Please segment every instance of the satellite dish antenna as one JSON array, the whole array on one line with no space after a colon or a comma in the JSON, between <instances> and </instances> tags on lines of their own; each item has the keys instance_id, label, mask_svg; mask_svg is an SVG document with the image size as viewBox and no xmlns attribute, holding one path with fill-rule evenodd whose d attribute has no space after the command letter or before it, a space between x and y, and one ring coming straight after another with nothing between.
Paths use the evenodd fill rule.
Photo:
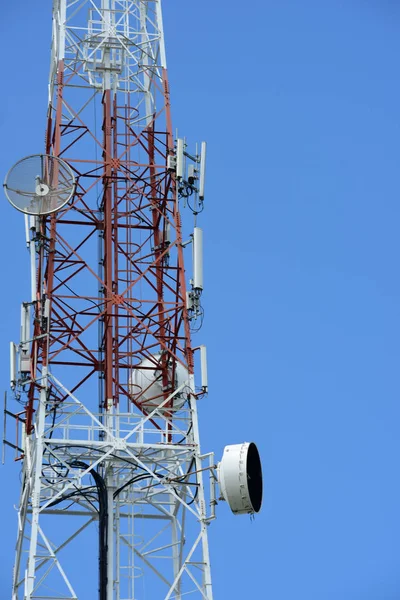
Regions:
<instances>
[{"instance_id":1,"label":"satellite dish antenna","mask_svg":"<svg viewBox=\"0 0 400 600\"><path fill-rule=\"evenodd\" d=\"M39 154L26 157L17 162L8 172L3 185L6 196L13 207L26 214L38 216L47 215L58 211L66 205L74 193L76 184L74 174L70 166L63 160L54 156L43 154Z\"/></svg>"}]
</instances>

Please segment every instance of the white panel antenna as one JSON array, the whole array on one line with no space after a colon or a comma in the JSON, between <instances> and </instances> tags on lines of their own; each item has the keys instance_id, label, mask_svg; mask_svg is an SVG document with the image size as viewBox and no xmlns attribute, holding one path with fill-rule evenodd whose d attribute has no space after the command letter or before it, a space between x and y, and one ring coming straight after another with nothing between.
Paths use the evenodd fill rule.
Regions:
<instances>
[{"instance_id":1,"label":"white panel antenna","mask_svg":"<svg viewBox=\"0 0 400 600\"><path fill-rule=\"evenodd\" d=\"M30 215L29 218L29 226L31 231L37 233L40 231L40 222L38 217Z\"/></svg>"},{"instance_id":2,"label":"white panel antenna","mask_svg":"<svg viewBox=\"0 0 400 600\"><path fill-rule=\"evenodd\" d=\"M206 142L201 142L200 167L199 190L199 199L202 200L204 199L205 173L206 159Z\"/></svg>"},{"instance_id":3,"label":"white panel antenna","mask_svg":"<svg viewBox=\"0 0 400 600\"><path fill-rule=\"evenodd\" d=\"M203 290L203 231L200 227L195 227L193 235L193 288L196 290Z\"/></svg>"},{"instance_id":4,"label":"white panel antenna","mask_svg":"<svg viewBox=\"0 0 400 600\"><path fill-rule=\"evenodd\" d=\"M50 307L50 301L48 298L45 300L44 309L44 318L46 319L47 325L47 332L49 329L49 325Z\"/></svg>"},{"instance_id":5,"label":"white panel antenna","mask_svg":"<svg viewBox=\"0 0 400 600\"><path fill-rule=\"evenodd\" d=\"M171 155L168 155L167 158L167 170L170 172L172 172L176 170L176 157Z\"/></svg>"},{"instance_id":6,"label":"white panel antenna","mask_svg":"<svg viewBox=\"0 0 400 600\"><path fill-rule=\"evenodd\" d=\"M183 178L184 170L184 142L183 138L178 138L177 140L176 155L176 177L179 181Z\"/></svg>"},{"instance_id":7,"label":"white panel antenna","mask_svg":"<svg viewBox=\"0 0 400 600\"><path fill-rule=\"evenodd\" d=\"M191 185L193 185L195 181L196 177L195 172L195 168L193 163L190 163L188 166L188 183Z\"/></svg>"},{"instance_id":8,"label":"white panel antenna","mask_svg":"<svg viewBox=\"0 0 400 600\"><path fill-rule=\"evenodd\" d=\"M36 275L36 257L35 244L32 240L30 243L30 255L31 277L31 301L34 302L36 301L36 280L37 282Z\"/></svg>"},{"instance_id":9,"label":"white panel antenna","mask_svg":"<svg viewBox=\"0 0 400 600\"><path fill-rule=\"evenodd\" d=\"M24 350L27 345L29 348L30 332L30 304L22 304L21 309L21 348Z\"/></svg>"},{"instance_id":10,"label":"white panel antenna","mask_svg":"<svg viewBox=\"0 0 400 600\"><path fill-rule=\"evenodd\" d=\"M30 239L29 222L30 217L26 214L24 215L25 229L26 245L29 250L30 243Z\"/></svg>"},{"instance_id":11,"label":"white panel antenna","mask_svg":"<svg viewBox=\"0 0 400 600\"><path fill-rule=\"evenodd\" d=\"M203 391L206 392L208 391L208 384L207 361L207 355L206 346L201 344L200 349L200 355L201 377L201 386Z\"/></svg>"},{"instance_id":12,"label":"white panel antenna","mask_svg":"<svg viewBox=\"0 0 400 600\"><path fill-rule=\"evenodd\" d=\"M30 347L29 343L30 337L30 305L24 304L21 307L21 329L20 352L20 361L19 370L24 373L29 372L30 370Z\"/></svg>"},{"instance_id":13,"label":"white panel antenna","mask_svg":"<svg viewBox=\"0 0 400 600\"><path fill-rule=\"evenodd\" d=\"M14 342L10 342L10 380L11 388L14 389L16 385L17 381L16 373L17 355L17 346Z\"/></svg>"}]
</instances>

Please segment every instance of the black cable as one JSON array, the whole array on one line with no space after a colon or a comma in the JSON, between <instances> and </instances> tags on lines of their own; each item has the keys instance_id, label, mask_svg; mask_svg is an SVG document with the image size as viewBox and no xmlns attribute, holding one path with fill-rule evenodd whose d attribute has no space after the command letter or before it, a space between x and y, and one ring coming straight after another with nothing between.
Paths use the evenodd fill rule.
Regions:
<instances>
[{"instance_id":1,"label":"black cable","mask_svg":"<svg viewBox=\"0 0 400 600\"><path fill-rule=\"evenodd\" d=\"M114 492L113 497L116 498L123 490L131 484L149 478L153 478L154 476L158 477L163 477L160 473L155 472L152 474L143 474L137 475L126 482L118 489ZM177 480L176 479L177 483L184 483L186 478L190 473L190 471L194 463L194 457L189 466L187 473L181 478ZM186 482L186 485L194 485L198 486L198 483ZM196 489L196 493L194 499L195 499L197 495L198 489ZM158 482L156 483L162 485L162 482Z\"/></svg>"},{"instance_id":2,"label":"black cable","mask_svg":"<svg viewBox=\"0 0 400 600\"><path fill-rule=\"evenodd\" d=\"M148 478L153 478L153 474L140 474L142 475L137 475L129 480L125 483L118 489L114 492L113 497L115 498L127 487L131 484ZM155 471L154 475L160 476Z\"/></svg>"},{"instance_id":3,"label":"black cable","mask_svg":"<svg viewBox=\"0 0 400 600\"><path fill-rule=\"evenodd\" d=\"M194 192L193 188L189 185L187 184L183 184L183 186L179 187L178 191L180 199L181 198L185 198L185 200L189 198L193 193Z\"/></svg>"},{"instance_id":4,"label":"black cable","mask_svg":"<svg viewBox=\"0 0 400 600\"><path fill-rule=\"evenodd\" d=\"M177 442L174 443L179 444L180 444L187 439L187 437L192 429L193 423L191 423L186 433L186 435Z\"/></svg>"},{"instance_id":5,"label":"black cable","mask_svg":"<svg viewBox=\"0 0 400 600\"><path fill-rule=\"evenodd\" d=\"M59 277L58 276L54 274L53 276L76 297L79 297L79 295ZM99 304L98 304L94 301L88 298L86 299L90 302L97 308L99 307ZM102 304L104 303L99 303Z\"/></svg>"},{"instance_id":6,"label":"black cable","mask_svg":"<svg viewBox=\"0 0 400 600\"><path fill-rule=\"evenodd\" d=\"M188 507L189 506L194 503L196 499L198 494L198 489L199 489L197 486L193 499L189 502L187 502Z\"/></svg>"},{"instance_id":7,"label":"black cable","mask_svg":"<svg viewBox=\"0 0 400 600\"><path fill-rule=\"evenodd\" d=\"M103 477L94 469L89 469L89 465L88 465L82 461L76 460L69 463L71 467L77 468L88 469L96 484L98 494L99 514L99 600L107 600L107 596L108 578L107 573L108 563L107 559L108 547L108 505L107 488Z\"/></svg>"},{"instance_id":8,"label":"black cable","mask_svg":"<svg viewBox=\"0 0 400 600\"><path fill-rule=\"evenodd\" d=\"M198 485L197 478L197 474L196 477L196 482L192 483L187 481L186 485L197 485L196 490L194 495L190 502L187 502L188 507L189 506L194 503L198 495L199 483ZM186 474L179 482L181 483L185 482L186 476L187 478L190 474L192 468L195 463L195 458L193 457L190 463Z\"/></svg>"},{"instance_id":9,"label":"black cable","mask_svg":"<svg viewBox=\"0 0 400 600\"><path fill-rule=\"evenodd\" d=\"M189 208L195 216L203 212L204 208L204 203L202 202L199 203L199 209L201 210L198 210L190 205L189 198L191 196L188 196L187 199L187 203Z\"/></svg>"},{"instance_id":10,"label":"black cable","mask_svg":"<svg viewBox=\"0 0 400 600\"><path fill-rule=\"evenodd\" d=\"M109 456L112 456L121 460L122 461L134 466L147 472L144 468L139 465L134 461L133 460L129 460L116 454L110 453ZM73 447L65 445L59 445L54 447L54 451L63 448L69 448L67 449L76 448L82 448L92 450L94 449L90 446L89 446L82 444L77 444L73 446ZM103 451L103 454L106 454L106 451ZM70 464L72 463L67 463Z\"/></svg>"},{"instance_id":11,"label":"black cable","mask_svg":"<svg viewBox=\"0 0 400 600\"><path fill-rule=\"evenodd\" d=\"M192 321L190 323L190 329L191 333L197 333L201 328L203 324L204 320L204 309L201 305L199 306L200 310L200 324L196 327L194 327L191 325Z\"/></svg>"},{"instance_id":12,"label":"black cable","mask_svg":"<svg viewBox=\"0 0 400 600\"><path fill-rule=\"evenodd\" d=\"M59 405L55 404L54 405L50 412L52 411L53 412L53 416L49 438L50 439L52 438L55 424L57 411L58 406Z\"/></svg>"},{"instance_id":13,"label":"black cable","mask_svg":"<svg viewBox=\"0 0 400 600\"><path fill-rule=\"evenodd\" d=\"M108 563L107 559L108 547L108 514L109 510L108 503L107 488L103 477L96 470L89 468L88 464L77 459L67 463L73 468L89 469L88 473L92 476L95 482L95 486L88 486L84 488L76 490L53 501L49 506L54 506L66 500L79 496L85 498L89 503L93 505L91 500L98 500L99 528L99 600L107 600L107 594L108 578L107 571ZM114 499L127 487L133 483L155 477L162 477L159 473L155 472L152 474L145 472L137 475L126 482L112 494ZM146 471L145 469L133 461L124 458L114 454L111 455L129 464ZM190 472L195 461L193 457L186 474L176 482L179 483L184 483ZM197 497L198 493L198 486L192 500L187 505L193 504ZM74 447L78 448L93 449L89 446L83 444ZM48 464L59 477L60 475L56 470L54 465ZM96 488L98 496L96 499L91 492ZM61 445L54 448L54 450L60 449L66 446ZM186 485L198 485L198 483L187 482ZM185 437L188 435L192 427L191 424Z\"/></svg>"},{"instance_id":14,"label":"black cable","mask_svg":"<svg viewBox=\"0 0 400 600\"><path fill-rule=\"evenodd\" d=\"M86 488L76 488L76 490L75 491L68 494L62 496L51 502L48 506L51 507L55 506L63 502L64 501L76 496L80 496L80 495L86 498L92 498L96 500L97 500L97 498L87 493L87 491L95 488L97 486L89 486Z\"/></svg>"}]
</instances>

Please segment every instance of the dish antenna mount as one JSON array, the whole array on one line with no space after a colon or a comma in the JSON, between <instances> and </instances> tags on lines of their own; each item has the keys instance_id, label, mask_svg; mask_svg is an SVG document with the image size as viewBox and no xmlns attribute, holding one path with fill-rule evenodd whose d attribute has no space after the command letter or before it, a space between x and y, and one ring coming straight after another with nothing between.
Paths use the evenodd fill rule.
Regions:
<instances>
[{"instance_id":1,"label":"dish antenna mount","mask_svg":"<svg viewBox=\"0 0 400 600\"><path fill-rule=\"evenodd\" d=\"M8 172L3 185L6 197L14 208L28 215L42 216L57 212L65 206L74 194L76 185L75 176L70 166L63 160L54 156L43 154L39 154L26 157L17 162Z\"/></svg>"}]
</instances>

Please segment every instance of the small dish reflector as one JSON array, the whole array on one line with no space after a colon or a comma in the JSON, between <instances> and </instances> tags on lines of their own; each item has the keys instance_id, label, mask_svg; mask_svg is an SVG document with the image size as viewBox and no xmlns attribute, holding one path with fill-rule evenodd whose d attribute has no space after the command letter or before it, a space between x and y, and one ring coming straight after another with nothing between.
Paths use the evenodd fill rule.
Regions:
<instances>
[{"instance_id":1,"label":"small dish reflector","mask_svg":"<svg viewBox=\"0 0 400 600\"><path fill-rule=\"evenodd\" d=\"M40 154L26 157L17 162L8 172L3 185L6 196L13 207L26 214L38 216L51 214L58 211L66 205L75 192L75 178L71 167L62 159L50 155Z\"/></svg>"},{"instance_id":2,"label":"small dish reflector","mask_svg":"<svg viewBox=\"0 0 400 600\"><path fill-rule=\"evenodd\" d=\"M257 447L254 443L245 442L241 444L231 445L225 447L222 459L218 466L218 480L223 500L227 501L231 509L234 514L251 514L259 512L262 504L262 473L260 457Z\"/></svg>"}]
</instances>

